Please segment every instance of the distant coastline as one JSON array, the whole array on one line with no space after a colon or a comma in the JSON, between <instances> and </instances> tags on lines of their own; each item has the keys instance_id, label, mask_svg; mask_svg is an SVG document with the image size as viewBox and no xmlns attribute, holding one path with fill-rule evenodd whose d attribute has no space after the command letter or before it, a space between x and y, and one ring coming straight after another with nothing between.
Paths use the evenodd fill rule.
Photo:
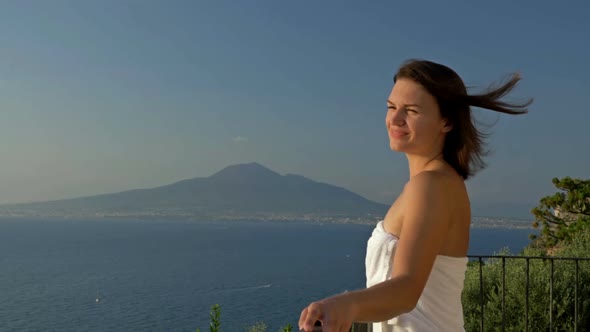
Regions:
<instances>
[{"instance_id":1,"label":"distant coastline","mask_svg":"<svg viewBox=\"0 0 590 332\"><path fill-rule=\"evenodd\" d=\"M264 213L249 215L239 215L235 214L219 215L215 216L211 215L207 216L187 214L176 214L151 211L134 213L112 212L76 213L50 213L31 210L9 211L0 211L0 219L36 219L59 220L108 220L115 221L119 220L150 221L156 220L163 221L185 221L189 222L210 221L230 221L237 222L248 221L293 222L325 223L375 225L383 216L369 216L365 217L347 216L320 215L314 214L288 214ZM532 224L533 220L525 220L513 218L491 217L482 217L476 216L472 218L472 228L492 228L515 229L533 229Z\"/></svg>"}]
</instances>

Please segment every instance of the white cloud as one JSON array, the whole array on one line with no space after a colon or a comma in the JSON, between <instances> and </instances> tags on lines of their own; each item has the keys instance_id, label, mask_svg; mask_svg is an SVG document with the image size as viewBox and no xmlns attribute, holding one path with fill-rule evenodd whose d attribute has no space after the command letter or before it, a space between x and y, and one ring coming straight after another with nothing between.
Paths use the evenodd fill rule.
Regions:
<instances>
[{"instance_id":1,"label":"white cloud","mask_svg":"<svg viewBox=\"0 0 590 332\"><path fill-rule=\"evenodd\" d=\"M240 136L236 136L238 137L234 137L233 140L236 143L243 143L248 142L248 139L246 137Z\"/></svg>"}]
</instances>

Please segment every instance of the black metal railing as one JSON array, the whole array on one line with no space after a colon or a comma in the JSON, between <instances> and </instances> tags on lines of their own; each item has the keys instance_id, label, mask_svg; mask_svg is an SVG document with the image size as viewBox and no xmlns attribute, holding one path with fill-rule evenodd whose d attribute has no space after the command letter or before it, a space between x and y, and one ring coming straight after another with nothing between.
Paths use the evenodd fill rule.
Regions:
<instances>
[{"instance_id":1,"label":"black metal railing","mask_svg":"<svg viewBox=\"0 0 590 332\"><path fill-rule=\"evenodd\" d=\"M372 325L367 323L354 323L349 331L350 332L372 332ZM322 327L320 321L317 321L314 327L313 331L316 332L322 332Z\"/></svg>"},{"instance_id":2,"label":"black metal railing","mask_svg":"<svg viewBox=\"0 0 590 332\"><path fill-rule=\"evenodd\" d=\"M480 331L484 331L484 305L485 301L484 296L484 280L483 273L484 259L497 259L501 260L501 272L502 276L501 287L501 309L502 321L501 330L505 332L506 326L506 304L505 300L506 294L506 260L514 259L515 260L525 260L525 266L525 331L529 332L529 306L530 284L530 261L535 260L550 261L549 291L549 330L553 332L554 326L554 322L553 318L554 310L554 271L555 261L571 261L575 268L574 293L574 331L578 331L579 320L578 319L579 297L579 263L582 261L590 261L590 258L572 257L533 256L480 255L468 255L469 259L477 261L479 264L480 304Z\"/></svg>"},{"instance_id":3,"label":"black metal railing","mask_svg":"<svg viewBox=\"0 0 590 332\"><path fill-rule=\"evenodd\" d=\"M364 323L354 323L350 331L351 332L372 332L372 324Z\"/></svg>"},{"instance_id":4,"label":"black metal railing","mask_svg":"<svg viewBox=\"0 0 590 332\"><path fill-rule=\"evenodd\" d=\"M549 261L550 266L549 287L549 308L548 312L549 320L549 331L553 331L554 327L554 273L555 261L570 261L575 266L574 295L574 331L578 332L579 321L579 317L580 294L579 290L580 284L579 279L580 261L590 262L590 258L572 257L530 256L483 255L469 255L468 258L472 261L478 262L479 278L480 321L479 330L484 332L485 300L483 268L485 261L493 259L501 261L501 313L502 321L501 330L505 332L506 326L506 260L525 260L525 312L524 316L525 322L525 331L529 332L529 306L530 284L530 264L531 260L536 260ZM372 325L365 323L354 323L350 332L372 332Z\"/></svg>"}]
</instances>

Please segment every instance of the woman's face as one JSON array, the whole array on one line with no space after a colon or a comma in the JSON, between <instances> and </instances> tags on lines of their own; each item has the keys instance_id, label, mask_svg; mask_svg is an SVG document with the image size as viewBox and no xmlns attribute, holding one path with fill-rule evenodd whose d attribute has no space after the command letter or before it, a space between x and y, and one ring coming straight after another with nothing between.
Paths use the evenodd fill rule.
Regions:
<instances>
[{"instance_id":1,"label":"woman's face","mask_svg":"<svg viewBox=\"0 0 590 332\"><path fill-rule=\"evenodd\" d=\"M391 150L412 154L427 155L433 153L435 149L442 149L445 133L451 130L451 126L446 126L447 121L441 117L439 108L435 98L424 88L413 80L401 78L395 83L387 102L388 109L385 121L390 143Z\"/></svg>"}]
</instances>

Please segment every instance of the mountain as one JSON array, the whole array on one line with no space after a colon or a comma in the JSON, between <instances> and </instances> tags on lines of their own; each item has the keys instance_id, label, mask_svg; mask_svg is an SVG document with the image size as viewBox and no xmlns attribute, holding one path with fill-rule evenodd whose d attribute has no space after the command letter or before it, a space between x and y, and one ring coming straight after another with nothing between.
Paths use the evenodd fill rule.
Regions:
<instances>
[{"instance_id":1,"label":"mountain","mask_svg":"<svg viewBox=\"0 0 590 332\"><path fill-rule=\"evenodd\" d=\"M281 175L257 163L250 163L229 166L208 177L188 179L171 184L149 189L140 189L101 195L53 201L0 206L0 215L26 216L83 217L180 217L198 219L282 219L345 220L351 218L373 220L384 215L388 209L387 205L371 201L343 188L314 181L299 175L288 174Z\"/></svg>"}]
</instances>

